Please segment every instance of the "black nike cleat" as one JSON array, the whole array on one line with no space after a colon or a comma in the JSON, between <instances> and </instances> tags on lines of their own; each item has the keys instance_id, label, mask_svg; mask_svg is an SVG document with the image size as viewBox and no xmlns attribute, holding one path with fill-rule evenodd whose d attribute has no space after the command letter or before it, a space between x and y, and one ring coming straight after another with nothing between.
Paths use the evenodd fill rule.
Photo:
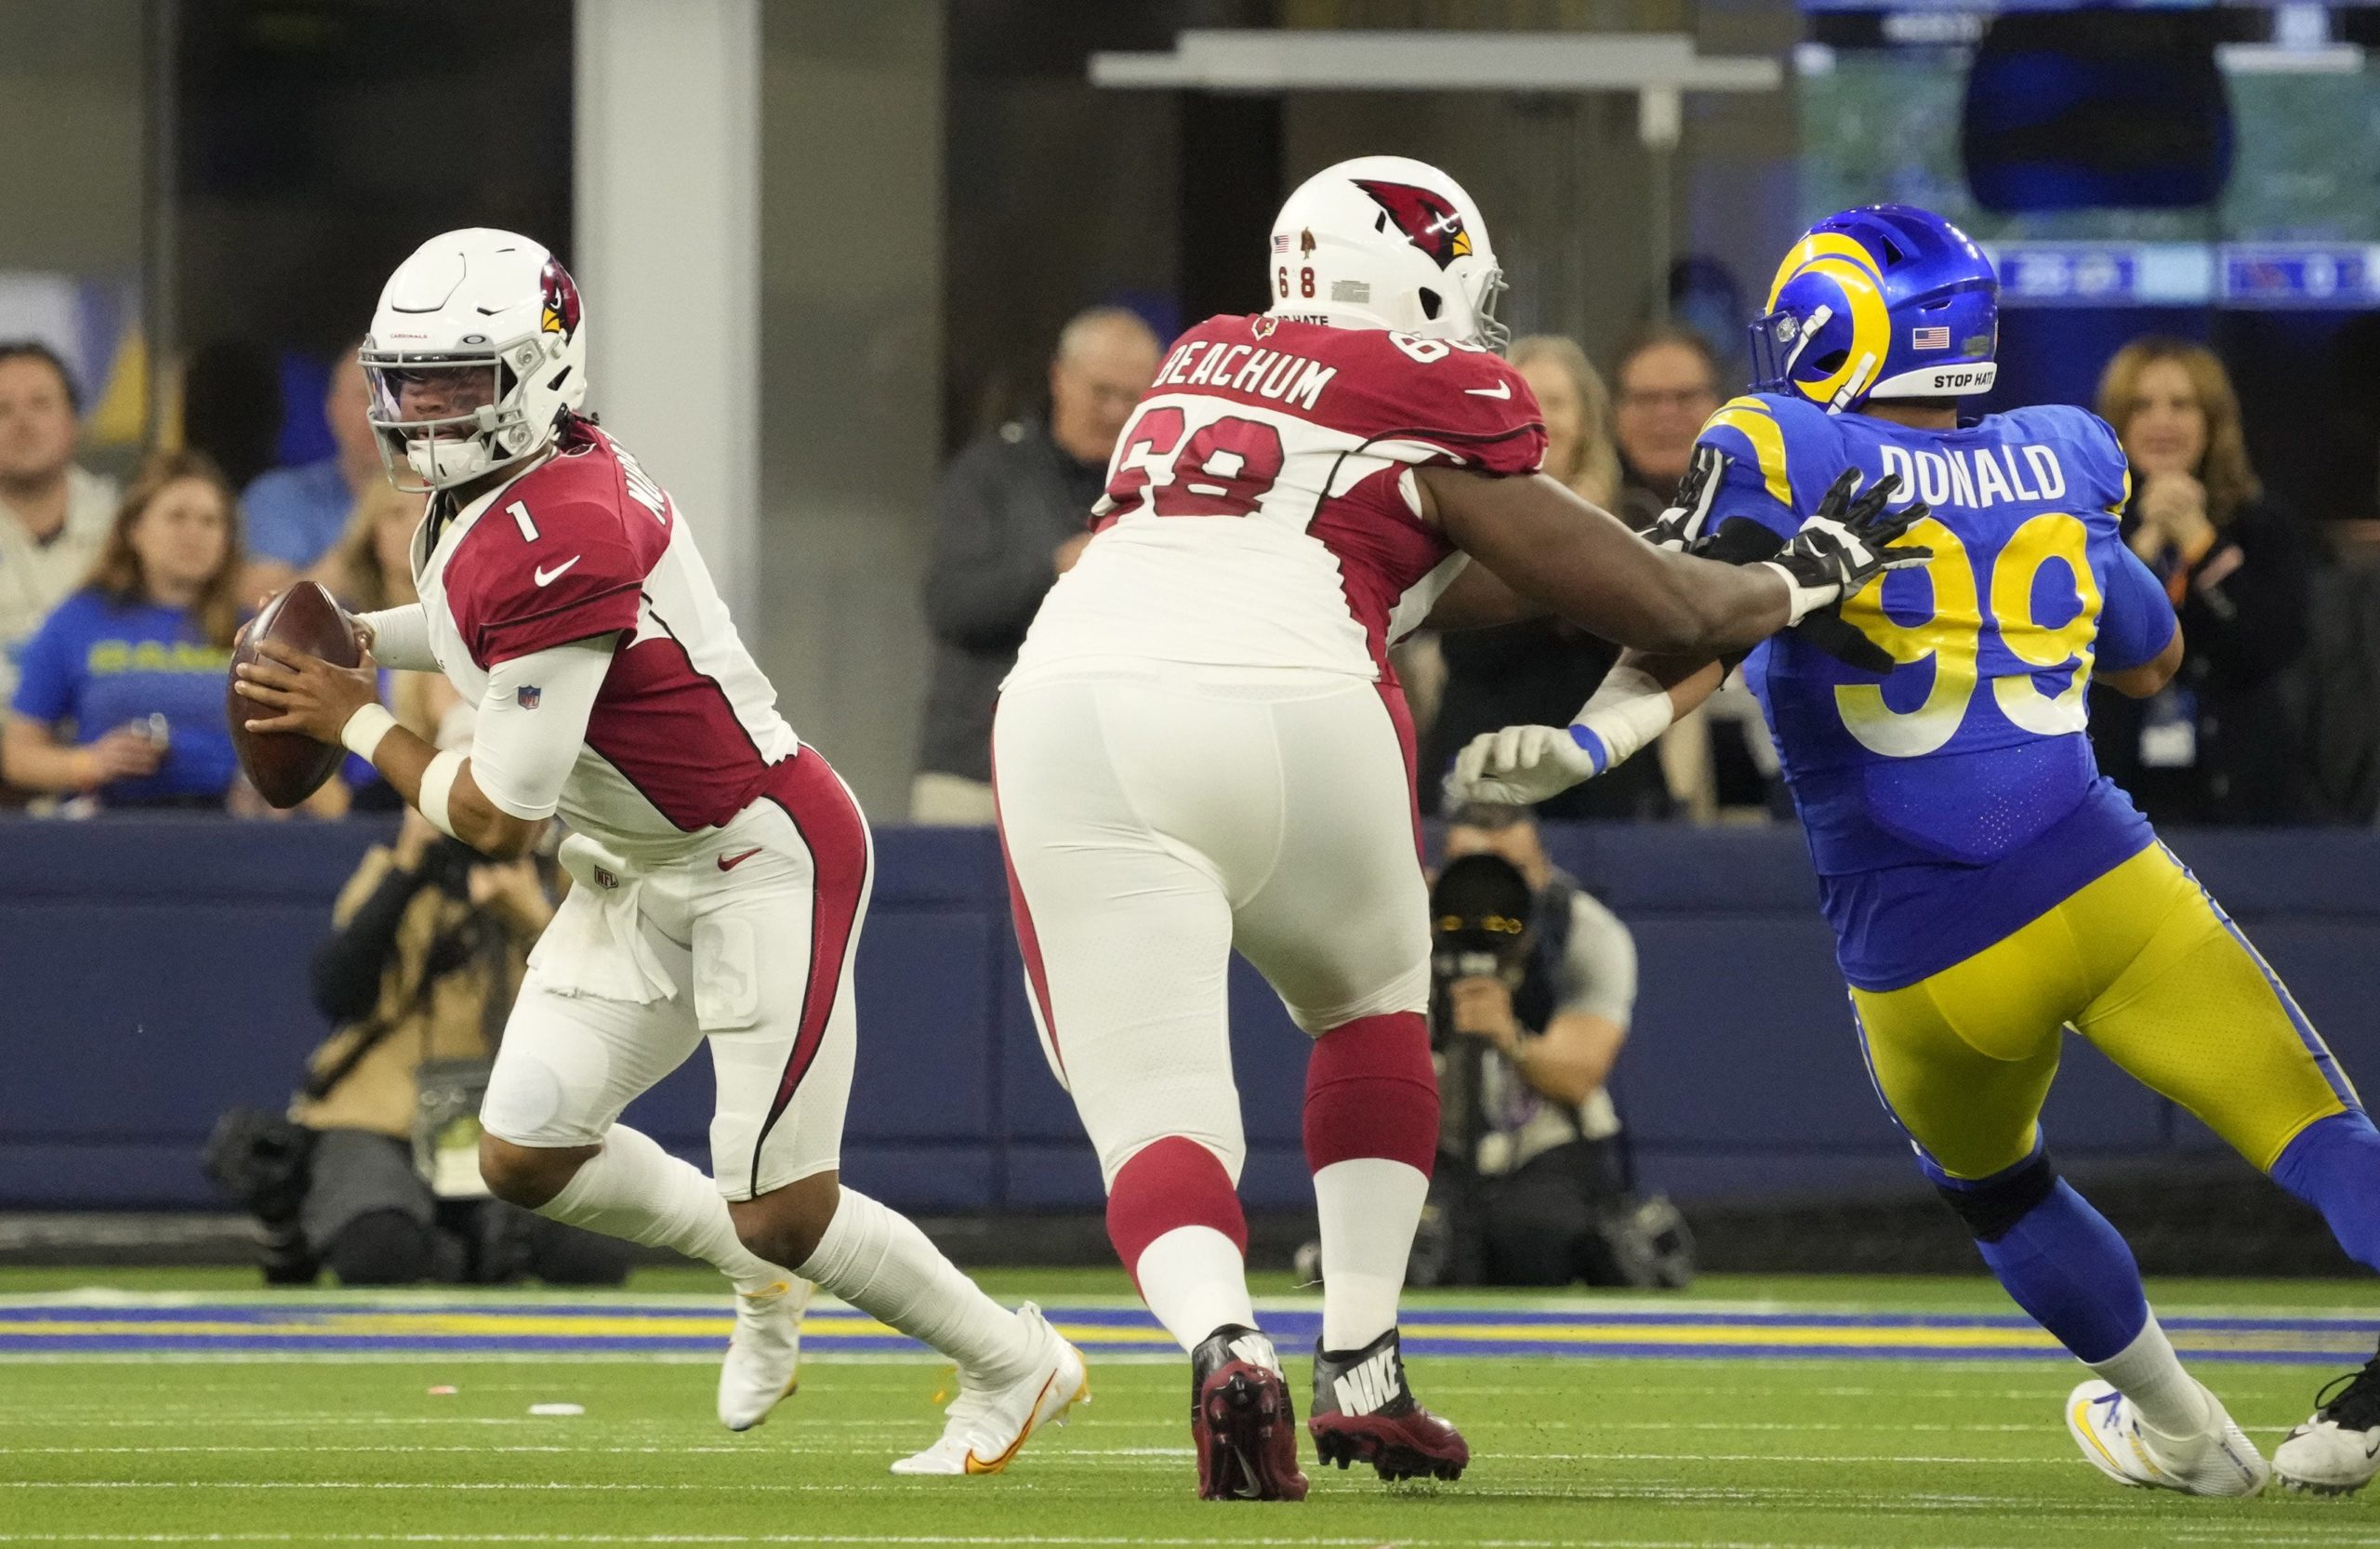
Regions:
<instances>
[{"instance_id":1,"label":"black nike cleat","mask_svg":"<svg viewBox=\"0 0 2380 1549\"><path fill-rule=\"evenodd\" d=\"M2273 1460L2275 1471L2288 1489L2321 1494L2346 1494L2362 1488L2380 1473L2380 1355L2376 1355L2360 1371L2335 1379L2317 1395L2317 1411L2308 1421L2293 1429L2276 1450Z\"/></svg>"},{"instance_id":2,"label":"black nike cleat","mask_svg":"<svg viewBox=\"0 0 2380 1549\"><path fill-rule=\"evenodd\" d=\"M1309 1483L1299 1466L1294 1407L1271 1341L1255 1329L1225 1324L1199 1344L1192 1353L1194 1381L1193 1432L1198 1467L1198 1496L1205 1500L1302 1501Z\"/></svg>"},{"instance_id":3,"label":"black nike cleat","mask_svg":"<svg viewBox=\"0 0 2380 1549\"><path fill-rule=\"evenodd\" d=\"M1355 1463L1370 1463L1382 1479L1391 1481L1427 1476L1447 1480L1458 1479L1470 1461L1467 1444L1453 1425L1419 1405L1405 1376L1398 1331L1392 1329L1360 1350L1333 1353L1317 1348L1314 1370L1314 1407L1308 1422L1320 1462L1345 1469Z\"/></svg>"}]
</instances>

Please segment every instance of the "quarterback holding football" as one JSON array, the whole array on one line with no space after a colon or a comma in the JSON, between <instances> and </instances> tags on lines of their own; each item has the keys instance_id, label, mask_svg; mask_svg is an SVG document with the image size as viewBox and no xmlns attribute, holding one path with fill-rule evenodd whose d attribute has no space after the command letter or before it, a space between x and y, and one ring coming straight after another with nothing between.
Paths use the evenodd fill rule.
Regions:
<instances>
[{"instance_id":1,"label":"quarterback holding football","mask_svg":"<svg viewBox=\"0 0 2380 1549\"><path fill-rule=\"evenodd\" d=\"M548 817L569 825L560 856L575 885L537 947L505 1031L483 1110L482 1173L496 1195L560 1221L708 1261L735 1286L738 1317L718 1391L721 1421L738 1431L758 1423L794 1384L801 1314L813 1283L950 1357L961 1378L942 1437L894 1472L972 1475L1000 1470L1032 1432L1088 1392L1081 1357L1029 1304L1012 1312L992 1303L906 1218L839 1183L839 1156L857 1034L852 971L874 868L868 825L837 773L778 716L773 689L747 652L674 501L581 407L588 391L585 325L575 284L544 246L514 233L474 228L432 238L389 279L360 356L371 387L371 420L392 480L431 497L410 550L420 602L361 616L362 665L343 669L267 639L236 686L255 705L248 730L309 735L364 757L438 828L493 856L520 855ZM623 1107L708 1042L718 1081L710 1178L617 1120ZM375 666L442 672L479 712L470 747L443 752L397 724L376 697Z\"/></svg>"}]
</instances>

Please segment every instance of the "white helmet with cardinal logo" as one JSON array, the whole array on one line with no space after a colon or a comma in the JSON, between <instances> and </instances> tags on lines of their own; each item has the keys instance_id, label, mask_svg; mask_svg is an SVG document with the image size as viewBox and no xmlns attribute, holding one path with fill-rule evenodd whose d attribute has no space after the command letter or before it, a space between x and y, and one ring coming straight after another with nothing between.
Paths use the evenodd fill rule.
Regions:
<instances>
[{"instance_id":1,"label":"white helmet with cardinal logo","mask_svg":"<svg viewBox=\"0 0 2380 1549\"><path fill-rule=\"evenodd\" d=\"M412 491L451 487L536 456L554 442L562 417L583 404L588 389L587 344L577 287L546 246L515 232L466 228L431 238L397 268L385 286L359 357L371 387L369 416L392 480L402 463L420 479Z\"/></svg>"},{"instance_id":2,"label":"white helmet with cardinal logo","mask_svg":"<svg viewBox=\"0 0 2380 1549\"><path fill-rule=\"evenodd\" d=\"M1314 175L1290 194L1273 225L1268 279L1272 316L1342 326L1381 328L1501 350L1511 333L1494 315L1504 284L1475 203L1451 177L1432 165L1402 156L1368 156L1342 162Z\"/></svg>"}]
</instances>

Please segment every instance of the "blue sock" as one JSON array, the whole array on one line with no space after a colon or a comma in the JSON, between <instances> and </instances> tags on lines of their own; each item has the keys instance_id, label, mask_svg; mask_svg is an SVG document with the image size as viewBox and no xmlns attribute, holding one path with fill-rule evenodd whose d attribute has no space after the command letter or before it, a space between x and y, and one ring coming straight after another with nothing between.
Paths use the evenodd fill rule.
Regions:
<instances>
[{"instance_id":1,"label":"blue sock","mask_svg":"<svg viewBox=\"0 0 2380 1549\"><path fill-rule=\"evenodd\" d=\"M2136 1263L2128 1246L2112 1225L2061 1179L1996 1240L1977 1240L1983 1258L2012 1298L2084 1363L2101 1363L2122 1352L2144 1329L2149 1315Z\"/></svg>"},{"instance_id":2,"label":"blue sock","mask_svg":"<svg viewBox=\"0 0 2380 1549\"><path fill-rule=\"evenodd\" d=\"M2311 1123L2288 1145L2269 1174L2287 1190L2320 1211L2343 1250L2365 1266L2380 1271L2380 1132L2361 1110L2350 1110Z\"/></svg>"}]
</instances>

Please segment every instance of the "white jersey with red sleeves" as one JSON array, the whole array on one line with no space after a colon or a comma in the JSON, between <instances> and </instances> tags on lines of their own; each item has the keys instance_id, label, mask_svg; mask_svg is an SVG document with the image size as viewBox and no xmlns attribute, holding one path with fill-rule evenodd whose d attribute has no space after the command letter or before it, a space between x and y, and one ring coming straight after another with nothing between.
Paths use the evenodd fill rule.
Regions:
<instances>
[{"instance_id":1,"label":"white jersey with red sleeves","mask_svg":"<svg viewBox=\"0 0 2380 1549\"><path fill-rule=\"evenodd\" d=\"M1505 360L1478 348L1374 329L1340 328L1261 316L1216 316L1177 340L1117 445L1093 540L1045 599L1018 657L1012 682L1071 662L1131 657L1219 666L1308 668L1381 678L1387 646L1420 622L1462 562L1448 539L1421 520L1411 470L1435 463L1509 476L1536 470L1546 443L1534 394Z\"/></svg>"},{"instance_id":2,"label":"white jersey with red sleeves","mask_svg":"<svg viewBox=\"0 0 2380 1549\"><path fill-rule=\"evenodd\" d=\"M619 640L560 801L559 814L572 827L629 854L723 825L772 788L800 743L774 708L774 691L747 653L673 502L624 449L588 421L572 419L553 457L442 521L437 501L416 538L415 567L434 652L445 674L473 704L484 695L491 669L534 652L612 633Z\"/></svg>"}]
</instances>

